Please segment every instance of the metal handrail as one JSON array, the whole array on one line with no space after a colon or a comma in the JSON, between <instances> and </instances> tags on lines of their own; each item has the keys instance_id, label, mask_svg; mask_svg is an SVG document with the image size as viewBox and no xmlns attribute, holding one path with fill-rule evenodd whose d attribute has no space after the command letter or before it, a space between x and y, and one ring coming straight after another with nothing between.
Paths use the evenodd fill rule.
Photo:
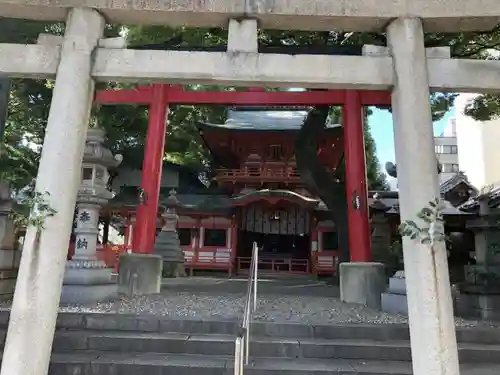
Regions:
<instances>
[{"instance_id":1,"label":"metal handrail","mask_svg":"<svg viewBox=\"0 0 500 375\"><path fill-rule=\"evenodd\" d=\"M246 299L242 323L241 325L235 341L235 352L234 375L243 375L244 365L247 365L249 361L250 326L252 320L252 316L257 307L257 294L258 272L258 248L257 243L253 242L252 256L248 278Z\"/></svg>"}]
</instances>

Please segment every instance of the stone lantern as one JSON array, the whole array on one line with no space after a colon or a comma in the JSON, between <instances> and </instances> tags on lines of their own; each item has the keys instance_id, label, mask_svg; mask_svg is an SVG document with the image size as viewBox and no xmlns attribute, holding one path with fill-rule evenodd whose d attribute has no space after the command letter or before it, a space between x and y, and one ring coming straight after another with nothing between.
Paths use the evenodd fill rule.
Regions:
<instances>
[{"instance_id":1,"label":"stone lantern","mask_svg":"<svg viewBox=\"0 0 500 375\"><path fill-rule=\"evenodd\" d=\"M11 196L11 190L7 184L0 182L0 270L0 300L8 299L12 298L14 291L21 254L20 250L15 247L15 232L14 223L11 215L14 211L14 201Z\"/></svg>"},{"instance_id":2,"label":"stone lantern","mask_svg":"<svg viewBox=\"0 0 500 375\"><path fill-rule=\"evenodd\" d=\"M175 190L171 190L166 203L166 209L162 216L163 220L163 226L156 238L154 250L155 254L162 256L163 260L163 276L170 278L181 277L185 276L184 260L184 256L176 229L178 220L177 209L180 205L180 203L176 196Z\"/></svg>"},{"instance_id":3,"label":"stone lantern","mask_svg":"<svg viewBox=\"0 0 500 375\"><path fill-rule=\"evenodd\" d=\"M104 131L99 128L89 128L87 134L86 143L83 158L81 183L77 193L77 200L75 252L72 258L67 263L61 298L62 303L84 303L111 299L117 296L117 288L116 283L112 281L112 269L107 267L104 261L98 259L96 251L99 229L98 231L99 214L101 207L114 197L114 193L108 189L107 184L109 177L108 168L115 168L122 162L122 155L113 156L110 150L104 146Z\"/></svg>"}]
</instances>

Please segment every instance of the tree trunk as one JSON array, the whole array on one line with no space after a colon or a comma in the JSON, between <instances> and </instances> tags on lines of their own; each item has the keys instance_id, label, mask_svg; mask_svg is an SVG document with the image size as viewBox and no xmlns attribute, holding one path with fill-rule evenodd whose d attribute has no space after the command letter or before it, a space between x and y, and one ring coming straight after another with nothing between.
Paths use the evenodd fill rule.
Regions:
<instances>
[{"instance_id":1,"label":"tree trunk","mask_svg":"<svg viewBox=\"0 0 500 375\"><path fill-rule=\"evenodd\" d=\"M299 133L295 142L295 153L297 165L297 169L307 189L312 193L316 194L322 200L329 210L329 215L336 225L339 244L339 263L349 261L348 235L347 214L347 201L344 183L319 161L317 153L319 142L323 136L326 122L329 114L329 106L319 106L310 110Z\"/></svg>"}]
</instances>

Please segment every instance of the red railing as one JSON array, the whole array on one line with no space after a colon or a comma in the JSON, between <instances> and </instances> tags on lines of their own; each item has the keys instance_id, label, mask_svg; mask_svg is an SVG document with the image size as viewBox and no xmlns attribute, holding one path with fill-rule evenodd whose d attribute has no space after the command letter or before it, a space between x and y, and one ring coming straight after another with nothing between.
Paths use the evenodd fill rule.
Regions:
<instances>
[{"instance_id":1,"label":"red railing","mask_svg":"<svg viewBox=\"0 0 500 375\"><path fill-rule=\"evenodd\" d=\"M307 274L310 272L308 259L278 258L270 258L260 257L258 260L258 268L259 272L282 273L303 274ZM240 273L248 271L251 263L251 258L247 257L237 257L237 272Z\"/></svg>"},{"instance_id":2,"label":"red railing","mask_svg":"<svg viewBox=\"0 0 500 375\"><path fill-rule=\"evenodd\" d=\"M117 273L118 269L118 266L120 254L125 253L132 246L124 245L116 245L109 244L105 245L98 245L97 251L97 255L98 259L104 261L108 267L113 268Z\"/></svg>"},{"instance_id":3,"label":"red railing","mask_svg":"<svg viewBox=\"0 0 500 375\"><path fill-rule=\"evenodd\" d=\"M333 275L336 273L338 252L336 251L321 251L317 252L312 252L311 257L313 267L312 268L313 274L317 276L320 275Z\"/></svg>"},{"instance_id":4,"label":"red railing","mask_svg":"<svg viewBox=\"0 0 500 375\"><path fill-rule=\"evenodd\" d=\"M231 257L231 253L230 249L209 251L205 250L200 250L184 249L185 268L189 271L190 275L192 276L194 270L226 270L231 277L233 269L233 262Z\"/></svg>"}]
</instances>

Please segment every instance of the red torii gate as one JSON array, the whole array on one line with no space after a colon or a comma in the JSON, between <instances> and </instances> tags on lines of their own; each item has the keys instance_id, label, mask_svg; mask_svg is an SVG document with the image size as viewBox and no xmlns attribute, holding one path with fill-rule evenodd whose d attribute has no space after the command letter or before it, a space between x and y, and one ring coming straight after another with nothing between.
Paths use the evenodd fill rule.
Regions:
<instances>
[{"instance_id":1,"label":"red torii gate","mask_svg":"<svg viewBox=\"0 0 500 375\"><path fill-rule=\"evenodd\" d=\"M154 84L150 86L143 86L130 90L105 90L96 93L94 102L103 105L130 104L141 104L149 106L148 126L142 172L141 186L145 194L145 198L138 207L132 247L134 252L151 253L154 246L163 160L167 126L168 106L176 104L209 104L255 106L297 106L322 105L343 105L344 146L346 181L346 192L348 200L347 215L348 215L350 256L352 262L367 262L372 261L367 199L367 188L363 128L363 106L391 106L390 92L374 91L360 91L348 90L285 92L267 92L262 88L252 88L247 91L186 91L182 86L163 84Z\"/></svg>"}]
</instances>

